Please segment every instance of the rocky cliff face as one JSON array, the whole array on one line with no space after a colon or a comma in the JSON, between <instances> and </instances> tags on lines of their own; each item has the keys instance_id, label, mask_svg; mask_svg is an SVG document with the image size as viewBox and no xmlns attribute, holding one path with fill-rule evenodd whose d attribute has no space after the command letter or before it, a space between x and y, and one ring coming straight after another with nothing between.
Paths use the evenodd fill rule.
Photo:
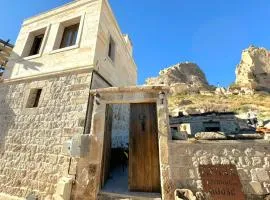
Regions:
<instances>
[{"instance_id":1,"label":"rocky cliff face","mask_svg":"<svg viewBox=\"0 0 270 200\"><path fill-rule=\"evenodd\" d=\"M179 92L183 90L190 90L197 89L208 88L209 86L204 73L203 72L198 66L197 64L191 63L185 62L187 63L180 63L165 69L159 72L159 76L157 77L147 79L146 82L147 85L153 85L164 84L169 86L173 86L176 90L181 90L177 92ZM174 91L172 92L176 92L178 91Z\"/></svg>"},{"instance_id":2,"label":"rocky cliff face","mask_svg":"<svg viewBox=\"0 0 270 200\"><path fill-rule=\"evenodd\" d=\"M242 53L242 57L239 65L237 66L236 71L236 81L235 83L240 86L250 87L255 89L264 90L270 91L270 52L266 49L252 46L247 49L245 49Z\"/></svg>"}]
</instances>

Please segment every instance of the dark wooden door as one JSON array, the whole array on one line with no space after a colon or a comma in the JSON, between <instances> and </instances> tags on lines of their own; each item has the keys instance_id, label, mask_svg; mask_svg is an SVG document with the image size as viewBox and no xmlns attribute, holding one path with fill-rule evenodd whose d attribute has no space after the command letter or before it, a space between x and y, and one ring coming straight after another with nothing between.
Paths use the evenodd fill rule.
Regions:
<instances>
[{"instance_id":1,"label":"dark wooden door","mask_svg":"<svg viewBox=\"0 0 270 200\"><path fill-rule=\"evenodd\" d=\"M110 171L111 150L111 142L112 126L113 114L113 110L111 105L107 105L106 108L105 129L104 134L103 154L101 173L101 189L105 184L107 179L108 179Z\"/></svg>"},{"instance_id":2,"label":"dark wooden door","mask_svg":"<svg viewBox=\"0 0 270 200\"><path fill-rule=\"evenodd\" d=\"M159 162L158 139L157 117L156 114L156 103L147 103L143 104L131 104L130 121L130 129L129 162L129 191L146 192L160 192L160 173Z\"/></svg>"}]
</instances>

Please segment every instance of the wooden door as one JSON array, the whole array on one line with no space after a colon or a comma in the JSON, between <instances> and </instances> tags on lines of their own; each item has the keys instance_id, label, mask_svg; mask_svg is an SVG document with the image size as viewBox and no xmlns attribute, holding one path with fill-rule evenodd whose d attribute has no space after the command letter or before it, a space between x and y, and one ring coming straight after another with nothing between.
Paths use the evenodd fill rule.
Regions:
<instances>
[{"instance_id":1,"label":"wooden door","mask_svg":"<svg viewBox=\"0 0 270 200\"><path fill-rule=\"evenodd\" d=\"M105 184L107 179L108 179L110 171L111 150L111 140L113 115L113 110L111 105L107 105L106 108L105 129L104 136L103 153L101 173L101 189Z\"/></svg>"},{"instance_id":2,"label":"wooden door","mask_svg":"<svg viewBox=\"0 0 270 200\"><path fill-rule=\"evenodd\" d=\"M160 173L159 162L158 139L157 117L156 112L156 103L147 103L143 104L131 104L130 121L130 129L129 162L129 191L146 192L160 192Z\"/></svg>"}]
</instances>

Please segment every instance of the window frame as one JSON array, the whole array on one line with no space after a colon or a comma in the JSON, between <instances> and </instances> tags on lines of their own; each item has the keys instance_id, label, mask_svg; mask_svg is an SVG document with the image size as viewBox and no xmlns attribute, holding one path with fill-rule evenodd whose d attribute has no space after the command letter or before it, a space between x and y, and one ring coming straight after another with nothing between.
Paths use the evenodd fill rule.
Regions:
<instances>
[{"instance_id":1,"label":"window frame","mask_svg":"<svg viewBox=\"0 0 270 200\"><path fill-rule=\"evenodd\" d=\"M78 38L78 33L80 25L80 22L66 27L64 27L64 32L63 32L61 41L59 49L70 47L76 45L76 42ZM71 38L69 39L69 33L70 35L71 33ZM64 44L67 43L69 44ZM74 38L75 36L76 38ZM73 40L75 39L75 41ZM71 40L69 41L67 40Z\"/></svg>"},{"instance_id":2,"label":"window frame","mask_svg":"<svg viewBox=\"0 0 270 200\"><path fill-rule=\"evenodd\" d=\"M113 63L114 61L115 63L116 57L116 43L112 36L109 37L109 42L107 55Z\"/></svg>"},{"instance_id":3,"label":"window frame","mask_svg":"<svg viewBox=\"0 0 270 200\"><path fill-rule=\"evenodd\" d=\"M29 109L38 108L40 104L41 97L43 92L43 89L41 88L31 88L29 91L26 102L25 107L25 108Z\"/></svg>"},{"instance_id":4,"label":"window frame","mask_svg":"<svg viewBox=\"0 0 270 200\"><path fill-rule=\"evenodd\" d=\"M24 46L21 53L21 57L22 57L26 60L28 60L36 58L41 57L42 53L43 54L45 46L47 42L51 25L49 24L50 25L40 27L36 29L29 31L29 32L26 39ZM32 55L30 55L30 52L32 48L34 42L34 38L39 35L42 35L40 34L44 34L38 54ZM30 48L30 44L31 42L31 46Z\"/></svg>"},{"instance_id":5,"label":"window frame","mask_svg":"<svg viewBox=\"0 0 270 200\"><path fill-rule=\"evenodd\" d=\"M57 29L57 33L54 37L54 43L49 54L51 54L60 53L60 52L72 50L80 47L80 44L82 36L83 28L85 17L85 13L82 14L77 15L61 21L60 20L58 24L57 22L58 27ZM79 24L79 26L76 41L75 45L70 46L62 48L60 48L61 43L65 27L67 27L75 24Z\"/></svg>"},{"instance_id":6,"label":"window frame","mask_svg":"<svg viewBox=\"0 0 270 200\"><path fill-rule=\"evenodd\" d=\"M31 56L38 55L40 53L41 47L44 39L45 33L41 34L36 36L34 36L34 39L32 45L30 49L29 55L27 56ZM38 39L42 40L41 41L41 43L39 40L39 46L37 50Z\"/></svg>"}]
</instances>

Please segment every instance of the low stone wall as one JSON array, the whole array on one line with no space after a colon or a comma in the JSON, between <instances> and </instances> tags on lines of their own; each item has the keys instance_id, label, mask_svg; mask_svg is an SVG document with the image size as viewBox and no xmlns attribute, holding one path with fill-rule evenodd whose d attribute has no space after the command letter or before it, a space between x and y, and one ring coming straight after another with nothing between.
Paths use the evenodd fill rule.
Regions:
<instances>
[{"instance_id":1,"label":"low stone wall","mask_svg":"<svg viewBox=\"0 0 270 200\"><path fill-rule=\"evenodd\" d=\"M244 194L246 195L247 199L262 199L263 196L270 193L270 150L269 141L263 140L236 140L234 141L198 141L194 142L176 141L171 141L169 144L169 148L171 176L175 183L176 188L183 188L190 189L194 192L202 191L203 189L201 178L198 169L199 165L216 164L235 164L242 184Z\"/></svg>"}]
</instances>

